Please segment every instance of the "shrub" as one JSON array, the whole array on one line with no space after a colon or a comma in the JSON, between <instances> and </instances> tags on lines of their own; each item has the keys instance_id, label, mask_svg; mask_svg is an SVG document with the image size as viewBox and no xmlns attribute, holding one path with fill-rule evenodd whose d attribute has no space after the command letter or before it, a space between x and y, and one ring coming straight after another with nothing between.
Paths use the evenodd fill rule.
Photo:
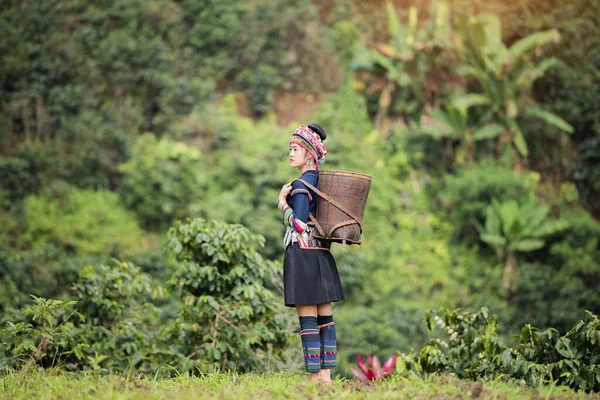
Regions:
<instances>
[{"instance_id":1,"label":"shrub","mask_svg":"<svg viewBox=\"0 0 600 400\"><path fill-rule=\"evenodd\" d=\"M78 279L79 271L86 265L108 262L109 256L102 254L75 254L67 251L55 244L48 244L39 248L28 250L21 250L0 245L0 314L11 309L20 309L30 302L29 293L39 297L57 299L63 299L68 298L70 285Z\"/></svg>"},{"instance_id":2,"label":"shrub","mask_svg":"<svg viewBox=\"0 0 600 400\"><path fill-rule=\"evenodd\" d=\"M120 191L121 196L127 206L135 211L145 226L153 228L162 228L166 226L175 218L180 218L188 215L189 207L193 200L197 200L202 197L203 183L206 179L199 162L201 157L199 150L190 147L180 142L175 142L165 138L158 140L151 134L146 134L139 137L134 145L132 158L127 162L121 165L119 169L124 175Z\"/></svg>"},{"instance_id":3,"label":"shrub","mask_svg":"<svg viewBox=\"0 0 600 400\"><path fill-rule=\"evenodd\" d=\"M37 196L29 196L25 202L25 220L26 226L22 238L22 244L36 249L48 244L54 244L68 251L91 254L99 254L126 255L139 252L143 249L142 240L142 232L135 220L121 205L117 194L103 190L99 191L76 189L66 184L57 184Z\"/></svg>"},{"instance_id":4,"label":"shrub","mask_svg":"<svg viewBox=\"0 0 600 400\"><path fill-rule=\"evenodd\" d=\"M567 385L576 390L593 391L600 391L600 318L588 311L586 317L574 325L565 335L561 336L556 329L551 328L541 332L528 324L524 326L518 339L518 346L509 348L496 333L497 317L489 314L487 309L483 308L474 315L464 311L443 309L438 312L428 312L425 319L429 332L439 327L442 333L442 338L434 338L416 354L404 356L408 370L429 373L451 373L460 378L493 380L504 376L525 381L530 385L554 382L560 385Z\"/></svg>"},{"instance_id":5,"label":"shrub","mask_svg":"<svg viewBox=\"0 0 600 400\"><path fill-rule=\"evenodd\" d=\"M125 311L136 306L145 296L149 296L152 291L150 277L134 265L124 262L114 262L107 266L102 264L98 269L88 265L80 272L78 281L72 286L73 295L78 301L78 310L82 312L93 325L108 325L124 318Z\"/></svg>"},{"instance_id":6,"label":"shrub","mask_svg":"<svg viewBox=\"0 0 600 400\"><path fill-rule=\"evenodd\" d=\"M50 367L59 360L60 356L57 352L62 347L65 355L71 354L80 359L83 358L82 350L86 345L73 343L66 341L67 326L65 324L76 312L75 307L77 302L73 301L68 302L57 300L40 298L33 296L33 303L22 311L22 316L24 320L14 323L9 322L5 329L0 330L0 367L12 367L27 371L39 363ZM63 349L68 346L70 350ZM80 313L78 317L83 318Z\"/></svg>"},{"instance_id":7,"label":"shrub","mask_svg":"<svg viewBox=\"0 0 600 400\"><path fill-rule=\"evenodd\" d=\"M99 372L116 372L134 368L143 372L150 372L159 367L151 362L156 341L157 321L154 307L147 302L152 290L149 277L134 265L124 262L115 262L95 268L89 265L81 271L78 281L72 287L73 296L77 301L65 302L34 297L34 304L25 307L23 312L15 314L4 330L0 332L0 340L3 344L5 358L0 357L0 364L19 369L32 363L46 367L65 367L70 370L95 370ZM76 312L79 318L69 318Z\"/></svg>"},{"instance_id":8,"label":"shrub","mask_svg":"<svg viewBox=\"0 0 600 400\"><path fill-rule=\"evenodd\" d=\"M572 179L576 184L583 203L596 212L600 209L597 204L596 200L600 192L600 127L597 131L598 137L585 140L578 146L579 160L572 165Z\"/></svg>"},{"instance_id":9,"label":"shrub","mask_svg":"<svg viewBox=\"0 0 600 400\"><path fill-rule=\"evenodd\" d=\"M67 368L72 369L90 369L113 372L134 369L144 372L150 372L156 369L152 355L157 345L158 320L155 307L148 301L153 291L150 276L142 272L140 268L132 264L115 260L113 263L96 268L88 266L81 271L78 281L72 287L73 295L78 301L78 309L86 318L85 323L75 322L73 329L69 331L71 342L86 344L85 359L81 361L70 359Z\"/></svg>"},{"instance_id":10,"label":"shrub","mask_svg":"<svg viewBox=\"0 0 600 400\"><path fill-rule=\"evenodd\" d=\"M516 291L514 300L519 312L515 317L520 324L527 322L544 327L552 327L565 331L576 321L578 311L585 309L600 313L600 223L584 210L572 210L560 216L570 225L553 240L546 252L535 254L528 263L523 266L523 278Z\"/></svg>"},{"instance_id":11,"label":"shrub","mask_svg":"<svg viewBox=\"0 0 600 400\"><path fill-rule=\"evenodd\" d=\"M483 224L485 220L486 210L494 198L500 202L516 199L520 202L524 202L534 195L533 189L538 176L533 172L525 179L514 175L512 171L495 165L485 164L472 169L465 169L458 171L456 175L448 176L444 189L439 194L439 199L444 208L448 211L449 220L454 226L457 237L477 238L474 221Z\"/></svg>"},{"instance_id":12,"label":"shrub","mask_svg":"<svg viewBox=\"0 0 600 400\"><path fill-rule=\"evenodd\" d=\"M169 247L180 263L170 282L184 294L184 305L179 314L177 337L181 340L180 353L194 355L193 364L202 371L214 369L248 371L265 365L272 358L279 359L283 358L283 350L289 343L288 319L283 311L282 301L263 286L271 280L278 264L263 259L259 252L264 247L264 238L254 234L241 225L230 225L220 222L195 219L183 224L179 223L169 230Z\"/></svg>"},{"instance_id":13,"label":"shrub","mask_svg":"<svg viewBox=\"0 0 600 400\"><path fill-rule=\"evenodd\" d=\"M7 209L14 209L16 205L27 196L31 194L36 194L42 185L43 178L42 174L48 168L51 163L44 151L44 147L40 144L22 145L12 157L0 157L0 207Z\"/></svg>"}]
</instances>

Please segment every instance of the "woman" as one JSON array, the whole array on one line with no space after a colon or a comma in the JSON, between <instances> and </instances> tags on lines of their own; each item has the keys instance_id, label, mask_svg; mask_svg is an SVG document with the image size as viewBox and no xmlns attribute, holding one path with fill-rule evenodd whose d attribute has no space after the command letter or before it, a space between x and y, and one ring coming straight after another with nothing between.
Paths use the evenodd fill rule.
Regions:
<instances>
[{"instance_id":1,"label":"woman","mask_svg":"<svg viewBox=\"0 0 600 400\"><path fill-rule=\"evenodd\" d=\"M316 240L310 234L312 228L308 214L315 215L317 195L300 181L296 180L291 184L284 185L279 195L279 208L283 214L282 222L288 227L284 239L285 250L284 267L284 294L286 306L296 308L300 323L300 330L306 370L309 374L309 379L327 382L331 382L331 371L336 365L336 331L332 313L331 303L345 299L336 264L329 250L330 244ZM323 143L327 135L323 128L316 124L310 124L296 129L290 141L290 165L301 172L300 178L316 188L318 184L318 166L324 162L326 149Z\"/></svg>"}]
</instances>

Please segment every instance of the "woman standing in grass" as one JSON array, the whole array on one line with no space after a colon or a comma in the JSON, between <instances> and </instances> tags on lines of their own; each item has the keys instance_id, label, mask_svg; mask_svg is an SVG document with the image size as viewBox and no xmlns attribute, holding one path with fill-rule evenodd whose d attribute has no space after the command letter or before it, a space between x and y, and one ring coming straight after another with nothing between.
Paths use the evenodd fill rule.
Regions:
<instances>
[{"instance_id":1,"label":"woman standing in grass","mask_svg":"<svg viewBox=\"0 0 600 400\"><path fill-rule=\"evenodd\" d=\"M316 215L317 195L298 179L292 183L283 186L279 195L279 208L283 214L282 221L288 227L284 239L285 250L284 267L284 294L286 306L296 308L300 323L300 332L306 369L310 373L309 380L331 381L331 371L336 365L336 331L333 319L331 303L345 299L335 260L329 251L330 243L320 241L313 238L310 233L313 228L308 215ZM327 135L323 128L315 123L296 129L290 141L290 165L301 172L300 179L317 188L319 175L318 166L323 163L326 155L326 149L323 143Z\"/></svg>"}]
</instances>

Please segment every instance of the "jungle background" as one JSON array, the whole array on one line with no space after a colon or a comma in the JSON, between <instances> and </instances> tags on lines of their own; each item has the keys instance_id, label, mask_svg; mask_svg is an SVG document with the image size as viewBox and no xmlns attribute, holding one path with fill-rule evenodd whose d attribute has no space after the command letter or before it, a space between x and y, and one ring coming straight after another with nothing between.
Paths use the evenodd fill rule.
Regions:
<instances>
[{"instance_id":1,"label":"jungle background","mask_svg":"<svg viewBox=\"0 0 600 400\"><path fill-rule=\"evenodd\" d=\"M317 122L328 131L326 168L361 172L374 177L364 217L363 247L333 248L348 300L334 307L339 346L339 374L346 375L356 353L385 355L422 348L429 338L422 320L427 309L460 308L474 312L484 306L499 317L498 332L509 344L525 324L565 333L589 311L600 314L600 2L590 0L314 1L154 0L74 0L2 1L0 7L0 368L52 367L113 372L132 370L169 375L177 371L302 369L295 313L284 308L280 292L283 224L275 203L281 186L297 177L287 162L289 136L298 125Z\"/></svg>"}]
</instances>

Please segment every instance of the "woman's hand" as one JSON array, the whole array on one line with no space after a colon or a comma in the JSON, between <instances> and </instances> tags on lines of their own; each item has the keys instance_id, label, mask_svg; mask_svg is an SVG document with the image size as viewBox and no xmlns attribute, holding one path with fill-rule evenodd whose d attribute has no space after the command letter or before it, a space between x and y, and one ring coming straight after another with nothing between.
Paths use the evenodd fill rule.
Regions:
<instances>
[{"instance_id":1,"label":"woman's hand","mask_svg":"<svg viewBox=\"0 0 600 400\"><path fill-rule=\"evenodd\" d=\"M292 184L290 183L283 185L278 198L279 201L285 201L292 189Z\"/></svg>"}]
</instances>

